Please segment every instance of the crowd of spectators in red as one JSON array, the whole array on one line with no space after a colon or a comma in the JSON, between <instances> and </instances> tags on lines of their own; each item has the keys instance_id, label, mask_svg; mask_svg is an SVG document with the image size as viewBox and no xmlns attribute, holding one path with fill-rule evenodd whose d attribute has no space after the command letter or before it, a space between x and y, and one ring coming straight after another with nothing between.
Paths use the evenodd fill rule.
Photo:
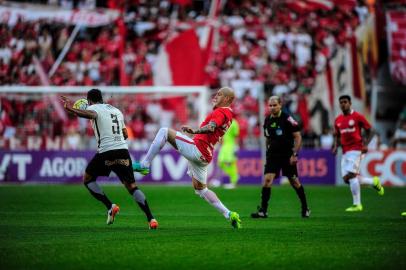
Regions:
<instances>
[{"instance_id":1,"label":"crowd of spectators in red","mask_svg":"<svg viewBox=\"0 0 406 270\"><path fill-rule=\"evenodd\" d=\"M291 5L294 1L246 1L227 1L218 18L218 34L212 55L206 68L207 85L213 90L225 85L235 88L238 100L234 109L241 128L241 146L247 148L258 147L261 126L259 122L257 97L260 91L264 91L266 97L280 94L288 105L285 109L296 114L297 99L311 91L317 73L323 71L327 62L334 54L337 46L341 46L368 14L368 10L362 0L355 6L338 5L332 10L316 9L305 14ZM153 85L153 66L160 44L167 38L171 15L177 9L178 21L194 25L207 19L209 1L196 1L190 6L179 7L169 1L133 1L124 13L127 30L124 55L125 71L131 86ZM15 25L0 24L0 85L40 85L45 83L39 76L41 72L48 74L71 34L73 27L43 20L33 22L20 20ZM102 27L81 29L65 58L54 74L49 79L48 84L58 86L120 85L120 64L118 54L121 36L117 24ZM63 136L77 132L91 141L92 134L87 124L72 118L66 123L62 123L46 100L26 95L16 95L15 98L1 97L0 133L4 139L13 137L22 138L29 136ZM160 125L177 126L176 117L157 102L151 102L141 105L134 102L137 97L113 98L112 103L124 111L130 131L135 139L133 145L137 148L143 148ZM193 100L188 100L188 111L191 118L196 115ZM162 113L163 117L156 117L156 113ZM77 145L88 145L86 141Z\"/></svg>"}]
</instances>

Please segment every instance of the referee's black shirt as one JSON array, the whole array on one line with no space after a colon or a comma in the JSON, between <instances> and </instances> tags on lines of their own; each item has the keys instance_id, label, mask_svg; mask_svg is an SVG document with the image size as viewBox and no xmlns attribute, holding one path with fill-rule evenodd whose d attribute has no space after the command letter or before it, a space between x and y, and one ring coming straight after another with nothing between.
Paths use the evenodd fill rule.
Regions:
<instances>
[{"instance_id":1,"label":"referee's black shirt","mask_svg":"<svg viewBox=\"0 0 406 270\"><path fill-rule=\"evenodd\" d=\"M293 154L292 150L294 145L293 133L300 131L300 126L291 116L286 113L281 111L280 115L276 117L270 115L266 118L263 126L264 130L264 134L267 139L267 157L289 157Z\"/></svg>"}]
</instances>

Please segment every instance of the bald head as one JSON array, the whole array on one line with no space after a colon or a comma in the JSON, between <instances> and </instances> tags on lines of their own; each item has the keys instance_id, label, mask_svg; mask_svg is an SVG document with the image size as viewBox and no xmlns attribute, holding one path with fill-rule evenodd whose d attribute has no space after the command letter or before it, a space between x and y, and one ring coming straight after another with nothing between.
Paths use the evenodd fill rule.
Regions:
<instances>
[{"instance_id":1,"label":"bald head","mask_svg":"<svg viewBox=\"0 0 406 270\"><path fill-rule=\"evenodd\" d=\"M219 92L220 90L229 101L229 104L227 105L231 105L235 97L235 95L234 90L228 87L223 87L219 89Z\"/></svg>"},{"instance_id":2,"label":"bald head","mask_svg":"<svg viewBox=\"0 0 406 270\"><path fill-rule=\"evenodd\" d=\"M234 90L231 88L227 87L223 87L219 89L213 99L213 106L216 107L229 107L233 102L235 97Z\"/></svg>"}]
</instances>

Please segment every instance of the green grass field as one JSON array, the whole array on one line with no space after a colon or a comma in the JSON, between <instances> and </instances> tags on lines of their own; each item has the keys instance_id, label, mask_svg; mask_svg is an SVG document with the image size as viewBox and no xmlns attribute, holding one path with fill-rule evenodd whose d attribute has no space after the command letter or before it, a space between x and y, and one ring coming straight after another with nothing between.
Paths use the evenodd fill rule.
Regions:
<instances>
[{"instance_id":1,"label":"green grass field","mask_svg":"<svg viewBox=\"0 0 406 270\"><path fill-rule=\"evenodd\" d=\"M401 211L406 211L406 188L386 188L385 196L379 197L372 189L364 188L362 196L364 208L363 213L345 213L343 209L351 204L349 187L329 187L307 186L306 190L312 211L311 219L301 219L299 209L299 203L295 193L290 187L274 187L269 218L265 220L253 220L248 217L259 202L259 187L242 187L235 190L214 189L222 200L229 208L239 212L243 220L243 229L234 231L228 223L217 211L196 195L191 187L155 186L141 186L160 224L159 231L149 230L144 216L122 186L102 186L109 197L122 208L113 225L107 226L104 206L90 196L82 185L41 186L0 186L0 269L203 269L398 269L406 269L406 218L400 216Z\"/></svg>"}]
</instances>

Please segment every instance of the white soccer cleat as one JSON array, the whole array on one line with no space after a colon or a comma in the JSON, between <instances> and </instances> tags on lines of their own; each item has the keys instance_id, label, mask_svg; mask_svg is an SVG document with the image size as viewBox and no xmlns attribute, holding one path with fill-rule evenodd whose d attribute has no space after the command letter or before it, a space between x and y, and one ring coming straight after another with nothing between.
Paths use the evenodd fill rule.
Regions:
<instances>
[{"instance_id":1,"label":"white soccer cleat","mask_svg":"<svg viewBox=\"0 0 406 270\"><path fill-rule=\"evenodd\" d=\"M120 209L118 205L114 204L112 204L112 206L110 210L108 210L107 217L107 225L110 225L114 223L115 216L119 213Z\"/></svg>"}]
</instances>

